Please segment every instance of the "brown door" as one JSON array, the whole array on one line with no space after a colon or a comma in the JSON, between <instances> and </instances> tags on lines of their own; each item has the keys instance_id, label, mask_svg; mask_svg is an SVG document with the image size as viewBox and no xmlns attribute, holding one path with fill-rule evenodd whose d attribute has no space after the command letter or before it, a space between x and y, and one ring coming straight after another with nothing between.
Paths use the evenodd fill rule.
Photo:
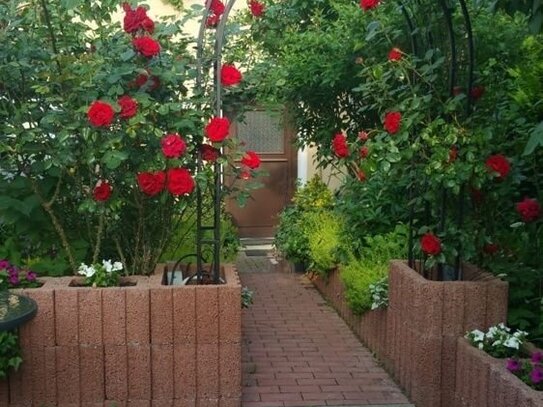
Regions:
<instances>
[{"instance_id":1,"label":"brown door","mask_svg":"<svg viewBox=\"0 0 543 407\"><path fill-rule=\"evenodd\" d=\"M261 167L270 174L260 179L264 186L252 192L252 197L244 207L240 208L234 200L227 201L227 209L231 214L242 238L259 237L273 237L278 221L278 214L289 202L294 191L297 167L297 150L292 144L293 133L286 124L285 115L279 112L267 112L263 110L254 110L246 112L243 122L234 122L232 132L241 141L245 143L244 149L257 152L261 158Z\"/></svg>"}]
</instances>

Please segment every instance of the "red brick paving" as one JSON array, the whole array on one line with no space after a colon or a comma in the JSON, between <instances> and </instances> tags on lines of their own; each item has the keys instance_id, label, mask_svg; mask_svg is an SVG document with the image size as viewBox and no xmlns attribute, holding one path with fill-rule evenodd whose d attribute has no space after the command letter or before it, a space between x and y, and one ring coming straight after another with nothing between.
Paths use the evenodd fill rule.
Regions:
<instances>
[{"instance_id":1,"label":"red brick paving","mask_svg":"<svg viewBox=\"0 0 543 407\"><path fill-rule=\"evenodd\" d=\"M254 304L243 315L243 334L244 338L243 359L244 370L243 407L338 406L396 405L410 403L385 371L381 368L368 350L361 344L341 318L329 307L318 293L304 277L295 274L275 272L241 273L242 283L254 291Z\"/></svg>"}]
</instances>

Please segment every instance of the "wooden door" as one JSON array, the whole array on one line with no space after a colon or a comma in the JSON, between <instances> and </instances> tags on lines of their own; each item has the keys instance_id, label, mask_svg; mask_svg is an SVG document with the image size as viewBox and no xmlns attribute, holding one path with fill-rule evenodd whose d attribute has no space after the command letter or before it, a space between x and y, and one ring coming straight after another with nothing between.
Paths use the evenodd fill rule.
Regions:
<instances>
[{"instance_id":1,"label":"wooden door","mask_svg":"<svg viewBox=\"0 0 543 407\"><path fill-rule=\"evenodd\" d=\"M294 192L297 170L297 150L292 144L293 133L286 124L285 115L279 112L267 112L259 109L246 112L243 122L235 122L232 126L232 133L245 143L244 149L257 152L261 158L261 167L270 174L260 179L264 186L252 192L252 197L244 207L240 208L234 200L227 200L227 209L232 216L242 238L273 237L278 221L278 214L290 201Z\"/></svg>"}]
</instances>

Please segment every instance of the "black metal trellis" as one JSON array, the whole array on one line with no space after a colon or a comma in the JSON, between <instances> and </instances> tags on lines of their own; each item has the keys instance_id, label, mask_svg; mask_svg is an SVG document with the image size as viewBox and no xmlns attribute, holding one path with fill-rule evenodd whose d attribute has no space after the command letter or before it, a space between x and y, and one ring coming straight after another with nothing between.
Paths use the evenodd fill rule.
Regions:
<instances>
[{"instance_id":1,"label":"black metal trellis","mask_svg":"<svg viewBox=\"0 0 543 407\"><path fill-rule=\"evenodd\" d=\"M465 0L433 0L426 2L419 0L411 3L412 9L407 6L406 1L398 0L397 2L406 21L412 49L414 55L420 55L426 51L435 47L435 42L439 35L432 35L432 28L436 28L434 22L424 22L428 29L425 36L420 34L420 30L415 26L417 19L413 9L420 13L432 10L432 6L437 6L443 19L447 35L448 45L448 80L447 87L450 96L454 95L454 88L458 83L461 67L466 71L466 97L465 114L469 115L472 110L472 99L471 90L474 84L475 54L474 39L470 15ZM440 201L437 205L439 219L437 223L439 232L444 232L446 228L446 220L448 216L456 216L456 223L460 231L464 221L466 186L462 185L458 194L456 205L456 209L453 214L449 205L453 199L443 185L441 189ZM422 273L426 275L424 268L425 256L419 259L415 258L414 246L416 222L416 218L418 211L413 202L415 198L420 192L413 181L409 186L409 207L408 263L411 268L416 268L418 259ZM462 246L459 242L457 248L457 255L452 266L454 274L453 279L462 280ZM463 21L463 32L459 35L458 28L454 23L454 10L459 7L461 17ZM425 202L422 212L425 224L429 224L432 215L429 202ZM437 279L443 280L445 276L443 264L438 264L437 269ZM464 41L464 49L460 49L459 39ZM414 159L410 166L416 165Z\"/></svg>"},{"instance_id":2,"label":"black metal trellis","mask_svg":"<svg viewBox=\"0 0 543 407\"><path fill-rule=\"evenodd\" d=\"M221 164L216 160L213 167L213 190L212 195L213 209L212 224L204 224L203 192L201 187L197 184L196 197L197 202L196 239L196 279L198 284L203 283L205 271L204 267L205 259L203 255L203 249L206 244L211 246L212 257L209 274L214 284L218 284L222 282L220 271L221 229L221 224L222 182L223 173ZM222 63L222 50L224 39L224 31L229 14L236 0L229 0L222 15L215 31L214 54L212 59L214 63L213 69L214 75L214 115L222 118L222 92L220 74ZM206 26L213 0L207 0L200 25L196 51L197 67L196 94L203 94L203 67ZM198 148L197 171L202 173L203 167L200 142ZM207 239L204 235L206 231L212 231L212 237ZM181 258L176 265L180 264Z\"/></svg>"}]
</instances>

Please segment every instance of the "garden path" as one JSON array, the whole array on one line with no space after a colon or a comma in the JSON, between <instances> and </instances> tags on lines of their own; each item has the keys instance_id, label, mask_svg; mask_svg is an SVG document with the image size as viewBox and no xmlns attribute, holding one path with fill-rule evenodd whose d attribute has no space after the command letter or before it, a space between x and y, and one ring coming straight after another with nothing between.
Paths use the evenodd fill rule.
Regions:
<instances>
[{"instance_id":1,"label":"garden path","mask_svg":"<svg viewBox=\"0 0 543 407\"><path fill-rule=\"evenodd\" d=\"M303 275L277 271L266 257L247 257L242 253L237 263L243 285L248 286L254 293L254 304L243 312L242 326L243 332L243 407L332 406L396 406L407 407L409 402L398 387L332 308L327 305L325 301Z\"/></svg>"}]
</instances>

